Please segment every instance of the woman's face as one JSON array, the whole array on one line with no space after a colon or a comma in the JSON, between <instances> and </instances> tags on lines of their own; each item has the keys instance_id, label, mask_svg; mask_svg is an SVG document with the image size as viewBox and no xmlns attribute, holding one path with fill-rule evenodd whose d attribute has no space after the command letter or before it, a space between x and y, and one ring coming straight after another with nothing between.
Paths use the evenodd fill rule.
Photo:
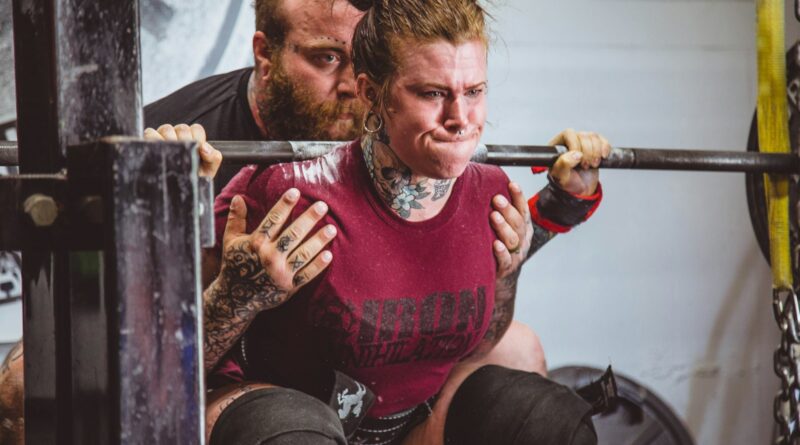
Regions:
<instances>
[{"instance_id":1,"label":"woman's face","mask_svg":"<svg viewBox=\"0 0 800 445\"><path fill-rule=\"evenodd\" d=\"M475 150L482 134L486 117L487 66L486 46L480 41L475 40L455 45L442 40L436 42L421 44L412 41L401 44L399 67L390 88L384 121L385 129L390 145L400 160L410 168L414 174L437 179L454 178L462 174Z\"/></svg>"}]
</instances>

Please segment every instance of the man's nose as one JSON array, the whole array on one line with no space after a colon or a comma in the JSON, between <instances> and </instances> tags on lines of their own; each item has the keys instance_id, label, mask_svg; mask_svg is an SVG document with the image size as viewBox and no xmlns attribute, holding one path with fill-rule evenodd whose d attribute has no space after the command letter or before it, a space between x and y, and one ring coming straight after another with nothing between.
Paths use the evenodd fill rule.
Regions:
<instances>
[{"instance_id":1,"label":"man's nose","mask_svg":"<svg viewBox=\"0 0 800 445\"><path fill-rule=\"evenodd\" d=\"M355 97L355 77L352 63L346 63L339 72L339 75L337 81L337 95L340 97Z\"/></svg>"}]
</instances>

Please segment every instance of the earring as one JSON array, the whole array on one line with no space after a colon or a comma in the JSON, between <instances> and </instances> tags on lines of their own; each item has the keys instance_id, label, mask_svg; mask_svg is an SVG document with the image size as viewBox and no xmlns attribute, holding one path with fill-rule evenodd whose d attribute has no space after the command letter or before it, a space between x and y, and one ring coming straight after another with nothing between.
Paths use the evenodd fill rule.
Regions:
<instances>
[{"instance_id":1,"label":"earring","mask_svg":"<svg viewBox=\"0 0 800 445\"><path fill-rule=\"evenodd\" d=\"M370 110L368 113L366 118L364 122L364 131L370 134L374 134L378 132L382 129L383 123L381 116L377 114ZM371 118L377 119L377 126L374 128L369 128L368 124Z\"/></svg>"}]
</instances>

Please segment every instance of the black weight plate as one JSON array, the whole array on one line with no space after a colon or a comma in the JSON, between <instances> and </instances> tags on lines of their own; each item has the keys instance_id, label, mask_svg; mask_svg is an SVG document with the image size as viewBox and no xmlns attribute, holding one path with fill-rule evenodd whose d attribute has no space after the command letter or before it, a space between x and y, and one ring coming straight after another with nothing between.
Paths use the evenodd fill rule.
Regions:
<instances>
[{"instance_id":1,"label":"black weight plate","mask_svg":"<svg viewBox=\"0 0 800 445\"><path fill-rule=\"evenodd\" d=\"M746 176L746 191L751 222L758 242L764 256L769 263L769 243L766 199L764 191L764 179L762 174L748 174ZM789 121L790 141L792 149L795 154L800 154L800 42L796 42L787 53L787 92L789 104ZM790 209L791 239L793 248L799 245L800 235L797 218L798 209L796 205L798 201L798 181L799 175L794 175L791 179L790 196L790 202L796 204ZM756 117L754 114L748 139L747 150L755 152L759 151L759 146ZM798 271L797 250L793 255L794 276L799 278Z\"/></svg>"},{"instance_id":2,"label":"black weight plate","mask_svg":"<svg viewBox=\"0 0 800 445\"><path fill-rule=\"evenodd\" d=\"M598 445L694 445L694 441L683 423L666 403L641 384L628 377L621 375L615 371L615 376L620 399L612 411L594 416L593 420L598 436ZM603 374L604 370L588 367L568 366L549 371L549 378L571 388L581 387L597 379Z\"/></svg>"}]
</instances>

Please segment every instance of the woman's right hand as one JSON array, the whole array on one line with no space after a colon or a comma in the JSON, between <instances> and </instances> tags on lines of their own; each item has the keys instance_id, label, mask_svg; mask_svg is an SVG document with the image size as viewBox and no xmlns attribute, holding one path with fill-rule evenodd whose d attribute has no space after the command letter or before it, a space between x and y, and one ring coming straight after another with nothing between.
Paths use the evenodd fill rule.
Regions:
<instances>
[{"instance_id":1,"label":"woman's right hand","mask_svg":"<svg viewBox=\"0 0 800 445\"><path fill-rule=\"evenodd\" d=\"M276 203L253 233L245 234L247 209L242 196L235 196L231 202L223 240L222 267L217 280L224 280L220 284L226 288L236 307L253 309L259 311L275 308L284 303L305 284L321 273L332 262L332 252L323 249L336 235L336 227L329 224L307 238L309 233L328 211L327 205L321 201L315 203L284 229L292 210L300 199L300 192L296 189L289 189Z\"/></svg>"}]
</instances>

